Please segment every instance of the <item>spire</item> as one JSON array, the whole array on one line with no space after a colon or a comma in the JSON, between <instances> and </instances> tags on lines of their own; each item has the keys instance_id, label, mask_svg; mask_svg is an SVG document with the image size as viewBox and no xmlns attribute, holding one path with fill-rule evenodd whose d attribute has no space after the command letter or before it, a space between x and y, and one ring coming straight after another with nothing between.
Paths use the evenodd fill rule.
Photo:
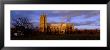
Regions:
<instances>
[{"instance_id":1,"label":"spire","mask_svg":"<svg viewBox=\"0 0 110 50\"><path fill-rule=\"evenodd\" d=\"M67 16L67 22L71 23L70 22L71 17L69 16Z\"/></svg>"}]
</instances>

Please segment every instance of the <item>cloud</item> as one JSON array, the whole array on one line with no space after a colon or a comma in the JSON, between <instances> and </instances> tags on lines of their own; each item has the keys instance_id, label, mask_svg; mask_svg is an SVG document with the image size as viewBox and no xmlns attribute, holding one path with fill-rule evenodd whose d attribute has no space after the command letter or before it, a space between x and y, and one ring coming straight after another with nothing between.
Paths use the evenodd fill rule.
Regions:
<instances>
[{"instance_id":1,"label":"cloud","mask_svg":"<svg viewBox=\"0 0 110 50\"><path fill-rule=\"evenodd\" d=\"M74 23L75 26L85 25L89 25L95 22L93 21L88 21L84 22Z\"/></svg>"},{"instance_id":2,"label":"cloud","mask_svg":"<svg viewBox=\"0 0 110 50\"><path fill-rule=\"evenodd\" d=\"M67 18L63 19L65 18L61 18L63 17L70 16L72 18L70 20L72 24L73 22L75 26L80 26L84 27L81 25L95 26L100 26L100 11L98 10L11 10L11 19L16 19L18 17L27 17L32 20L31 21L31 22L36 23L38 23L40 18L41 13L44 12L47 14L47 22L52 22L50 23L55 22L60 22L64 21L67 22Z\"/></svg>"},{"instance_id":3,"label":"cloud","mask_svg":"<svg viewBox=\"0 0 110 50\"><path fill-rule=\"evenodd\" d=\"M61 16L69 16L73 17L78 16L85 15L85 18L90 17L97 15L101 14L100 13L100 11L98 10L55 10L51 11L47 11L48 13L47 14L52 17L53 16L58 16L56 15ZM48 14L49 13L51 14Z\"/></svg>"},{"instance_id":4,"label":"cloud","mask_svg":"<svg viewBox=\"0 0 110 50\"><path fill-rule=\"evenodd\" d=\"M87 25L84 25L80 26L75 26L75 28L80 29L100 29L100 26L93 26Z\"/></svg>"}]
</instances>

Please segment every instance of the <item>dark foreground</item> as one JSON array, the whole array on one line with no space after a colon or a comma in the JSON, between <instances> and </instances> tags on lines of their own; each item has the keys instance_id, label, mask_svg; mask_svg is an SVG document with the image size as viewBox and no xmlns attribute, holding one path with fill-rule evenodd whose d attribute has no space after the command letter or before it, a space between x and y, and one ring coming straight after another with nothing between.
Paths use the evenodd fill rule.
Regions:
<instances>
[{"instance_id":1,"label":"dark foreground","mask_svg":"<svg viewBox=\"0 0 110 50\"><path fill-rule=\"evenodd\" d=\"M55 33L50 32L46 33L35 32L27 34L24 36L25 35L21 36L11 36L11 40L100 40L100 30L89 30L83 31L85 30L81 31L77 31L68 33L68 32L63 34Z\"/></svg>"},{"instance_id":2,"label":"dark foreground","mask_svg":"<svg viewBox=\"0 0 110 50\"><path fill-rule=\"evenodd\" d=\"M23 37L25 36L13 37L10 39L15 40L100 40L100 37L99 36L95 36L94 34L94 36L88 35L78 35L74 34L74 35L69 34L67 35L39 35L31 36Z\"/></svg>"}]
</instances>

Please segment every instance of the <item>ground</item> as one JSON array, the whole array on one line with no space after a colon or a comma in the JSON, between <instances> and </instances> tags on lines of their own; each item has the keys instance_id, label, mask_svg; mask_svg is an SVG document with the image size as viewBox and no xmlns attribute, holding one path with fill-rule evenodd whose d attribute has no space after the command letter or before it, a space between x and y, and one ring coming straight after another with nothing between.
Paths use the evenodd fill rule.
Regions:
<instances>
[{"instance_id":1,"label":"ground","mask_svg":"<svg viewBox=\"0 0 110 50\"><path fill-rule=\"evenodd\" d=\"M100 31L99 30L92 32L85 31L81 32L83 31L79 32L74 32L62 34L57 34L59 33L55 34L57 33L37 33L39 32L30 33L25 36L17 36L19 37L15 36L11 37L12 40L100 40Z\"/></svg>"}]
</instances>

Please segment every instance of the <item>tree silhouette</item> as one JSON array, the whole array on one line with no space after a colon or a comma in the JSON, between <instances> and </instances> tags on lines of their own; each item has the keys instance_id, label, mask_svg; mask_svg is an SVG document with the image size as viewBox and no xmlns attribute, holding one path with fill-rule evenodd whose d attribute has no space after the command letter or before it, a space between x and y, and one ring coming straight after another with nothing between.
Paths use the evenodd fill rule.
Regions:
<instances>
[{"instance_id":1,"label":"tree silhouette","mask_svg":"<svg viewBox=\"0 0 110 50\"><path fill-rule=\"evenodd\" d=\"M20 33L19 34L29 35L27 34L32 33L33 26L29 19L26 17L19 17L16 19L12 21L16 22L11 24L15 27L15 29L18 34L18 30Z\"/></svg>"}]
</instances>

